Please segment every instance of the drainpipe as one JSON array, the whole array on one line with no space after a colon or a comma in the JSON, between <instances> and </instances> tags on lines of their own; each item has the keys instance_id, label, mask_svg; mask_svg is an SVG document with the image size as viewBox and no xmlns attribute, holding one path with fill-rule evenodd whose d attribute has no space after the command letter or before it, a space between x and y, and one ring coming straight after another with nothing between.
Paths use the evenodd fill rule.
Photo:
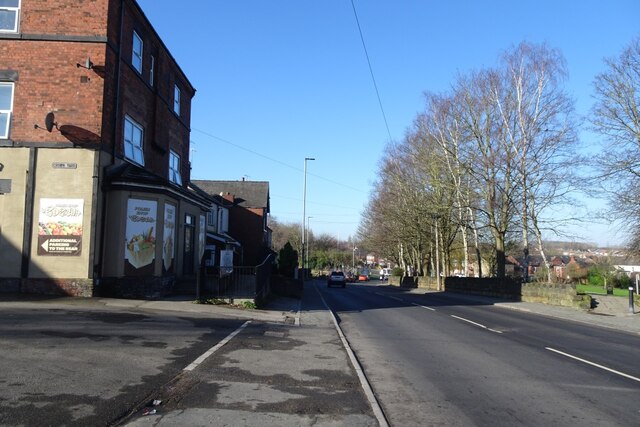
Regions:
<instances>
[{"instance_id":1,"label":"drainpipe","mask_svg":"<svg viewBox=\"0 0 640 427\"><path fill-rule=\"evenodd\" d=\"M28 278L32 244L31 244L34 210L35 179L37 162L37 148L31 147L29 154L29 160L26 181L23 238L21 265L21 279L23 280Z\"/></svg>"},{"instance_id":2,"label":"drainpipe","mask_svg":"<svg viewBox=\"0 0 640 427\"><path fill-rule=\"evenodd\" d=\"M117 41L117 58L115 66L115 96L113 108L114 115L113 119L112 138L111 165L115 164L118 129L120 110L120 94L121 90L120 86L121 76L122 47L125 7L125 0L121 0L121 5L119 28L119 37ZM104 185L105 173L103 168L100 174L102 178L100 187L102 191L102 209L101 220L102 224L101 231L98 262L95 266L93 279L97 281L99 287L103 273L104 251L107 222L106 220L107 204L107 193L104 189ZM108 41L106 47L109 46ZM100 162L99 167L103 163Z\"/></svg>"}]
</instances>

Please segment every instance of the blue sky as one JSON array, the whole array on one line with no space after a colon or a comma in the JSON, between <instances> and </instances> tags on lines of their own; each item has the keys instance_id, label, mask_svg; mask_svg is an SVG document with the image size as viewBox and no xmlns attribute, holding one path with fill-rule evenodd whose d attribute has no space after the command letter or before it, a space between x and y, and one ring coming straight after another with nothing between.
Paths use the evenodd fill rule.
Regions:
<instances>
[{"instance_id":1,"label":"blue sky","mask_svg":"<svg viewBox=\"0 0 640 427\"><path fill-rule=\"evenodd\" d=\"M360 215L369 198L386 145L390 140L375 92L350 0L191 0L178 7L168 0L137 0L141 7L197 91L192 106L192 179L270 181L271 214L282 222L302 222L304 157L316 158L308 163L306 215L313 233L328 233L343 239L355 235ZM565 89L575 98L578 114L587 114L592 102L592 80L604 68L602 58L616 56L633 37L640 34L640 0L581 1L513 0L480 1L354 0L392 140L400 140L423 107L425 91L446 91L459 73L495 65L502 51L522 41L545 42L564 53L570 73ZM603 245L616 243L624 236L601 224L587 223L570 231ZM582 133L584 149L592 149L596 144L593 135ZM594 208L603 204L588 199L587 204Z\"/></svg>"}]
</instances>

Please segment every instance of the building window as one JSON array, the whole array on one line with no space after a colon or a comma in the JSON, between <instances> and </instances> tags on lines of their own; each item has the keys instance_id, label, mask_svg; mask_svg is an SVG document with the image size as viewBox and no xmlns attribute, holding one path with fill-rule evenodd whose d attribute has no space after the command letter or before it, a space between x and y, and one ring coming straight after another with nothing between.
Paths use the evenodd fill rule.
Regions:
<instances>
[{"instance_id":1,"label":"building window","mask_svg":"<svg viewBox=\"0 0 640 427\"><path fill-rule=\"evenodd\" d=\"M215 228L216 226L217 213L215 209L216 208L211 208L211 209L207 214L207 225Z\"/></svg>"},{"instance_id":2,"label":"building window","mask_svg":"<svg viewBox=\"0 0 640 427\"><path fill-rule=\"evenodd\" d=\"M180 106L181 92L178 86L176 84L174 87L174 111L179 117L180 113Z\"/></svg>"},{"instance_id":3,"label":"building window","mask_svg":"<svg viewBox=\"0 0 640 427\"><path fill-rule=\"evenodd\" d=\"M143 128L137 123L129 117L127 116L124 121L124 139L125 157L132 161L141 165L144 165L143 145Z\"/></svg>"},{"instance_id":4,"label":"building window","mask_svg":"<svg viewBox=\"0 0 640 427\"><path fill-rule=\"evenodd\" d=\"M132 64L135 69L142 75L142 69L143 47L143 42L139 35L134 31L133 33L132 56Z\"/></svg>"},{"instance_id":5,"label":"building window","mask_svg":"<svg viewBox=\"0 0 640 427\"><path fill-rule=\"evenodd\" d=\"M169 174L169 179L170 181L179 185L182 185L182 180L180 170L180 156L174 152L170 150Z\"/></svg>"},{"instance_id":6,"label":"building window","mask_svg":"<svg viewBox=\"0 0 640 427\"><path fill-rule=\"evenodd\" d=\"M9 128L12 110L13 99L14 85L13 83L4 82L0 82L0 139L7 139L9 135Z\"/></svg>"},{"instance_id":7,"label":"building window","mask_svg":"<svg viewBox=\"0 0 640 427\"><path fill-rule=\"evenodd\" d=\"M155 58L152 54L151 58L150 69L149 82L150 86L152 86L153 88L154 82L154 76L155 62Z\"/></svg>"},{"instance_id":8,"label":"building window","mask_svg":"<svg viewBox=\"0 0 640 427\"><path fill-rule=\"evenodd\" d=\"M0 32L18 32L18 20L20 8L20 0L0 0Z\"/></svg>"}]
</instances>

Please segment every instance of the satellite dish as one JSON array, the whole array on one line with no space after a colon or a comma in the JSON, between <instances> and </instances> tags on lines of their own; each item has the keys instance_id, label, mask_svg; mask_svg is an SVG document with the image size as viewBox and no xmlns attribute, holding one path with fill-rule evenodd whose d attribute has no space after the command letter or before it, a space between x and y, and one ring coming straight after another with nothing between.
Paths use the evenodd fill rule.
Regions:
<instances>
[{"instance_id":1,"label":"satellite dish","mask_svg":"<svg viewBox=\"0 0 640 427\"><path fill-rule=\"evenodd\" d=\"M93 63L90 59L89 56L85 61L85 63L83 64L78 63L76 64L77 68L84 68L89 70L92 69L94 64Z\"/></svg>"},{"instance_id":2,"label":"satellite dish","mask_svg":"<svg viewBox=\"0 0 640 427\"><path fill-rule=\"evenodd\" d=\"M54 126L58 127L57 126L55 122L55 117L53 112L48 112L45 118L45 126L48 132L52 132Z\"/></svg>"}]
</instances>

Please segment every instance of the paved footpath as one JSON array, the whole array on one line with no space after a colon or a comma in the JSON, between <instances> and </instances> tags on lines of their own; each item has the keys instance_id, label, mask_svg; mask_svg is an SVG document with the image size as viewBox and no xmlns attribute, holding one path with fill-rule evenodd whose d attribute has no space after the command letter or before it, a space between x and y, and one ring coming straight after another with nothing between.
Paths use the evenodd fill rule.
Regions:
<instances>
[{"instance_id":1,"label":"paved footpath","mask_svg":"<svg viewBox=\"0 0 640 427\"><path fill-rule=\"evenodd\" d=\"M312 282L307 282L300 307L298 327L281 321L277 323L251 321L244 324L229 341L189 368L149 399L150 405L139 410L122 423L128 426L171 426L178 425L201 426L375 426L379 425L365 394L335 326L332 314L328 312ZM161 402L157 407L153 407L153 399Z\"/></svg>"}]
</instances>

